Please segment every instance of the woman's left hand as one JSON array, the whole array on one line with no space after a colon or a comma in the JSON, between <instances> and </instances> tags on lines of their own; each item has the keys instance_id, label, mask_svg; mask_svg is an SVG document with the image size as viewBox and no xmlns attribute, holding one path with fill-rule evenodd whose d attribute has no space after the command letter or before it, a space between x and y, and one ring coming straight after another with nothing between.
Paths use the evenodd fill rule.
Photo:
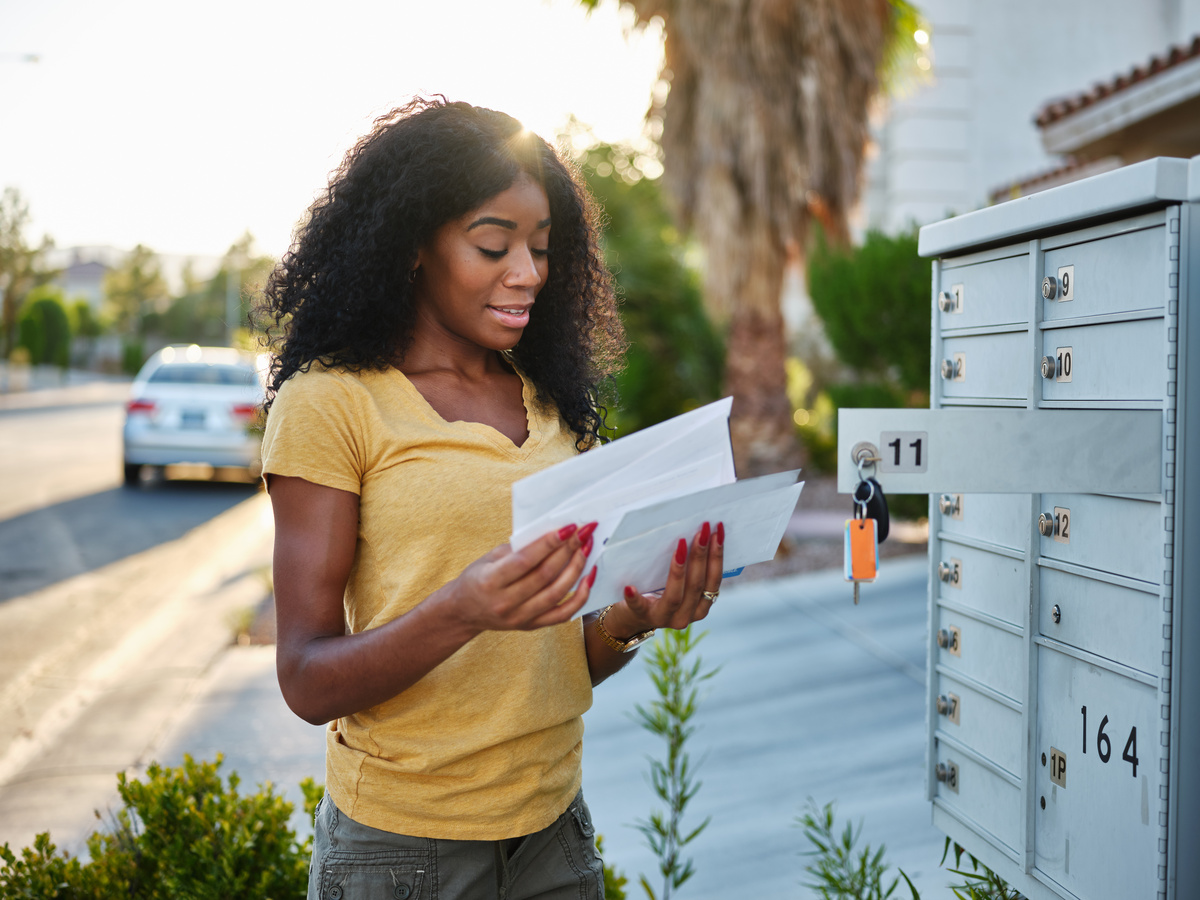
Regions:
<instances>
[{"instance_id":1,"label":"woman's left hand","mask_svg":"<svg viewBox=\"0 0 1200 900\"><path fill-rule=\"evenodd\" d=\"M692 539L690 547L685 539L680 539L672 557L667 584L662 591L649 594L640 593L634 586L626 586L623 601L614 606L606 620L612 634L633 634L657 628L683 629L693 622L705 618L715 603L722 581L725 536L723 524L718 522L714 530L706 521Z\"/></svg>"}]
</instances>

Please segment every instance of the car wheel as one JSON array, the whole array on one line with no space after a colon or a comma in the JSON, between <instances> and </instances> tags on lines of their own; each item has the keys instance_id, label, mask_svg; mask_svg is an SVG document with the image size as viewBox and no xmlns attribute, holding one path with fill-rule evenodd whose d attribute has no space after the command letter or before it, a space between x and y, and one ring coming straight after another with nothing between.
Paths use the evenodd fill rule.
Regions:
<instances>
[{"instance_id":1,"label":"car wheel","mask_svg":"<svg viewBox=\"0 0 1200 900\"><path fill-rule=\"evenodd\" d=\"M135 486L139 484L142 467L140 464L124 463L124 484L127 486Z\"/></svg>"}]
</instances>

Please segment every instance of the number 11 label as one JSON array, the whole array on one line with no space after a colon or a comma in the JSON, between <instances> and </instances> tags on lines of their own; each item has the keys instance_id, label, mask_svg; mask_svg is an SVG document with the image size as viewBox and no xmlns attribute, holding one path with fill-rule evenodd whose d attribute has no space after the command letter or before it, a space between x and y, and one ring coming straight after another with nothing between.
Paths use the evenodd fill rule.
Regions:
<instances>
[{"instance_id":1,"label":"number 11 label","mask_svg":"<svg viewBox=\"0 0 1200 900\"><path fill-rule=\"evenodd\" d=\"M923 473L927 471L928 461L928 432L882 432L880 440L880 473Z\"/></svg>"}]
</instances>

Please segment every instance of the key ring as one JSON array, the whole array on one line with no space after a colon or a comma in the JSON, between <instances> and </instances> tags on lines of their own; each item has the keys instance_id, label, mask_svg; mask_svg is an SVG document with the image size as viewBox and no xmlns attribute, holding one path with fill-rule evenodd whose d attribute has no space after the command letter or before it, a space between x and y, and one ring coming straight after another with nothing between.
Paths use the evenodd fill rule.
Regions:
<instances>
[{"instance_id":1,"label":"key ring","mask_svg":"<svg viewBox=\"0 0 1200 900\"><path fill-rule=\"evenodd\" d=\"M858 496L859 490L857 487L852 497L857 511L862 514L856 516L865 520L867 506L875 496L875 487L872 480L864 478L860 480L859 488L865 484L868 488L868 494L864 499L860 500Z\"/></svg>"}]
</instances>

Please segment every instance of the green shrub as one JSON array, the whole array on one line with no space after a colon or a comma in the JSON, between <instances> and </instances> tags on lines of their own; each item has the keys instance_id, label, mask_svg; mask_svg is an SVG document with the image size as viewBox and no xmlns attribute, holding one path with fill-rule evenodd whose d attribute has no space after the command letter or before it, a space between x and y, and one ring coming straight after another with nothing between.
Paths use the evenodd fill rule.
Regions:
<instances>
[{"instance_id":1,"label":"green shrub","mask_svg":"<svg viewBox=\"0 0 1200 900\"><path fill-rule=\"evenodd\" d=\"M637 720L643 729L663 739L667 745L664 759L649 758L651 784L658 799L666 805L666 810L653 809L648 819L639 820L636 826L659 861L659 873L662 878L661 894L656 894L647 876L642 874L639 881L649 900L668 900L695 872L693 860L683 856L684 848L704 831L710 821L710 816L689 831L684 830L682 823L686 808L702 785L695 777L687 747L696 726L690 723L696 712L699 699L699 685L715 676L720 668L703 670L703 659L694 651L707 632L698 632L690 625L683 630L665 629L646 653L645 661L657 698L647 706L636 705Z\"/></svg>"},{"instance_id":2,"label":"green shrub","mask_svg":"<svg viewBox=\"0 0 1200 900\"><path fill-rule=\"evenodd\" d=\"M143 343L139 340L125 341L122 346L122 372L135 376L141 368L146 359Z\"/></svg>"},{"instance_id":3,"label":"green shrub","mask_svg":"<svg viewBox=\"0 0 1200 900\"><path fill-rule=\"evenodd\" d=\"M89 301L85 299L77 299L72 303L69 311L71 320L71 329L73 333L82 337L96 337L102 334L104 330L103 324L96 316Z\"/></svg>"},{"instance_id":4,"label":"green shrub","mask_svg":"<svg viewBox=\"0 0 1200 900\"><path fill-rule=\"evenodd\" d=\"M70 340L71 334L69 321L60 290L44 286L32 291L23 306L18 321L18 344L28 350L32 364L50 364L66 368L69 363Z\"/></svg>"},{"instance_id":5,"label":"green shrub","mask_svg":"<svg viewBox=\"0 0 1200 900\"><path fill-rule=\"evenodd\" d=\"M875 231L868 232L862 247L832 248L818 230L808 257L809 292L815 309L824 323L826 335L839 359L862 374L893 383L903 391L926 390L929 382L931 353L931 263L918 257L916 229L894 237Z\"/></svg>"},{"instance_id":6,"label":"green shrub","mask_svg":"<svg viewBox=\"0 0 1200 900\"><path fill-rule=\"evenodd\" d=\"M18 857L6 844L0 849L0 900L39 898L46 900L214 900L236 896L251 898L304 898L312 838L299 843L288 822L294 808L267 785L254 794L239 795L236 772L223 782L218 770L222 762L197 762L185 755L182 767L166 768L151 763L142 782L118 774L118 790L124 806L115 814L112 830L93 833L86 841L91 859L85 863L57 851L48 834L40 834ZM321 791L310 779L301 784L310 815Z\"/></svg>"},{"instance_id":7,"label":"green shrub","mask_svg":"<svg viewBox=\"0 0 1200 900\"><path fill-rule=\"evenodd\" d=\"M603 862L604 890L604 900L627 900L627 894L624 888L628 882L627 877L613 865ZM603 860L604 852L602 835L596 834L596 846L597 852Z\"/></svg>"},{"instance_id":8,"label":"green shrub","mask_svg":"<svg viewBox=\"0 0 1200 900\"><path fill-rule=\"evenodd\" d=\"M810 796L806 812L795 821L813 848L804 854L813 860L804 869L815 881L804 884L826 900L885 900L893 895L899 884L900 876L894 877L885 887L885 876L888 866L884 861L885 847L881 845L874 853L869 845L859 852L855 849L863 827L861 822L856 830L849 822L839 835L835 832L834 803L828 803L822 809ZM915 900L919 900L918 893L902 870L900 871Z\"/></svg>"}]
</instances>

